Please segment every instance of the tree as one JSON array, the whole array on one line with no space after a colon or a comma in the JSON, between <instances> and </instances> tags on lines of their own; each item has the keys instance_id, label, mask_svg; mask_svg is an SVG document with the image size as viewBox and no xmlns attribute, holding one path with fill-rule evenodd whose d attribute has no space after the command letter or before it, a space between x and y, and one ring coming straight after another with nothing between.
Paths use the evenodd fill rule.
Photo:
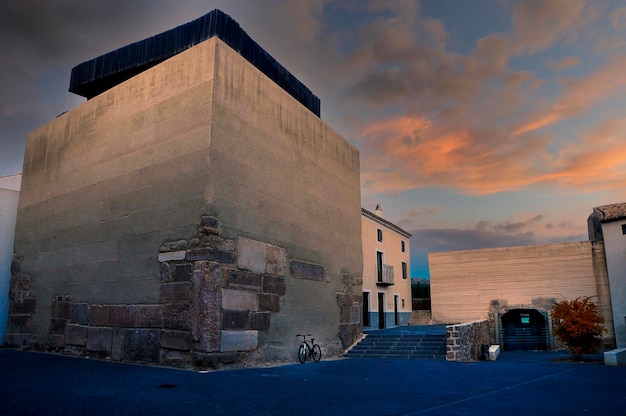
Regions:
<instances>
[{"instance_id":1,"label":"tree","mask_svg":"<svg viewBox=\"0 0 626 416\"><path fill-rule=\"evenodd\" d=\"M553 311L552 316L556 319L557 323L554 333L568 346L576 360L581 360L583 354L587 354L597 352L602 342L600 337L605 330L603 325L604 319L598 311L597 305L591 302L591 297L579 297L571 301L564 300L557 303Z\"/></svg>"}]
</instances>

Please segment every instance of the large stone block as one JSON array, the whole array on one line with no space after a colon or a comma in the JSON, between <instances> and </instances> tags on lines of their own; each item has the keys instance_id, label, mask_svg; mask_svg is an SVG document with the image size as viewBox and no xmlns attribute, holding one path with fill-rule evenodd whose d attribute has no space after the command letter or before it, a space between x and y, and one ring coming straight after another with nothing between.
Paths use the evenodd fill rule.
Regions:
<instances>
[{"instance_id":1,"label":"large stone block","mask_svg":"<svg viewBox=\"0 0 626 416\"><path fill-rule=\"evenodd\" d=\"M223 281L224 286L228 288L246 288L254 290L261 290L263 276L249 272L231 269L224 268Z\"/></svg>"},{"instance_id":2,"label":"large stone block","mask_svg":"<svg viewBox=\"0 0 626 416\"><path fill-rule=\"evenodd\" d=\"M82 346L86 346L88 328L86 326L71 324L72 325L67 325L66 329L65 338L65 343L69 345Z\"/></svg>"},{"instance_id":3,"label":"large stone block","mask_svg":"<svg viewBox=\"0 0 626 416\"><path fill-rule=\"evenodd\" d=\"M267 293L281 295L285 295L286 291L286 286L284 277L275 276L269 275L264 275L263 278L263 283L262 292Z\"/></svg>"},{"instance_id":4,"label":"large stone block","mask_svg":"<svg viewBox=\"0 0 626 416\"><path fill-rule=\"evenodd\" d=\"M193 292L191 306L191 327L193 339L195 343L194 347L197 351L206 352L212 352L219 351L220 345L221 313L221 269L219 263L202 261L195 262L195 268L192 276L193 288Z\"/></svg>"},{"instance_id":5,"label":"large stone block","mask_svg":"<svg viewBox=\"0 0 626 416\"><path fill-rule=\"evenodd\" d=\"M266 246L266 268L265 273L275 276L279 276L283 277L285 276L287 261L287 253L286 249L268 244Z\"/></svg>"},{"instance_id":6,"label":"large stone block","mask_svg":"<svg viewBox=\"0 0 626 416\"><path fill-rule=\"evenodd\" d=\"M67 320L65 319L53 318L51 320L50 333L53 334L65 334L66 329L67 325Z\"/></svg>"},{"instance_id":7,"label":"large stone block","mask_svg":"<svg viewBox=\"0 0 626 416\"><path fill-rule=\"evenodd\" d=\"M123 328L112 328L112 339L111 354L110 358L114 361L121 361L123 356L123 352L124 338L125 335L128 330Z\"/></svg>"},{"instance_id":8,"label":"large stone block","mask_svg":"<svg viewBox=\"0 0 626 416\"><path fill-rule=\"evenodd\" d=\"M201 244L206 247L210 247L216 250L225 252L236 253L237 248L237 244L235 240L222 238L216 235L207 235L202 238Z\"/></svg>"},{"instance_id":9,"label":"large stone block","mask_svg":"<svg viewBox=\"0 0 626 416\"><path fill-rule=\"evenodd\" d=\"M28 298L16 300L10 303L9 313L14 314L32 314L36 312L37 302L35 298Z\"/></svg>"},{"instance_id":10,"label":"large stone block","mask_svg":"<svg viewBox=\"0 0 626 416\"><path fill-rule=\"evenodd\" d=\"M160 265L160 272L161 282L167 282L172 280L171 274L172 268L167 262L162 262Z\"/></svg>"},{"instance_id":11,"label":"large stone block","mask_svg":"<svg viewBox=\"0 0 626 416\"><path fill-rule=\"evenodd\" d=\"M182 264L176 264L173 271L171 273L171 280L179 282L190 281L193 269L192 264L188 263Z\"/></svg>"},{"instance_id":12,"label":"large stone block","mask_svg":"<svg viewBox=\"0 0 626 416\"><path fill-rule=\"evenodd\" d=\"M299 260L290 260L290 272L292 277L322 282L325 281L325 276L324 267L321 265L307 262Z\"/></svg>"},{"instance_id":13,"label":"large stone block","mask_svg":"<svg viewBox=\"0 0 626 416\"><path fill-rule=\"evenodd\" d=\"M221 333L221 352L248 351L252 351L256 349L258 345L258 331L254 330L240 331L235 331L223 330Z\"/></svg>"},{"instance_id":14,"label":"large stone block","mask_svg":"<svg viewBox=\"0 0 626 416\"><path fill-rule=\"evenodd\" d=\"M109 319L110 311L109 305L90 305L90 321L91 325L100 326L109 326Z\"/></svg>"},{"instance_id":15,"label":"large stone block","mask_svg":"<svg viewBox=\"0 0 626 416\"><path fill-rule=\"evenodd\" d=\"M277 295L263 293L259 295L259 310L264 311L269 311L276 312L280 311L280 297Z\"/></svg>"},{"instance_id":16,"label":"large stone block","mask_svg":"<svg viewBox=\"0 0 626 416\"><path fill-rule=\"evenodd\" d=\"M53 317L64 319L70 319L71 315L71 302L69 301L60 301L56 302L53 302Z\"/></svg>"},{"instance_id":17,"label":"large stone block","mask_svg":"<svg viewBox=\"0 0 626 416\"><path fill-rule=\"evenodd\" d=\"M237 264L240 269L249 271L253 273L262 274L266 272L266 244L258 241L242 237L238 237L238 249Z\"/></svg>"},{"instance_id":18,"label":"large stone block","mask_svg":"<svg viewBox=\"0 0 626 416\"><path fill-rule=\"evenodd\" d=\"M65 344L65 335L63 334L51 334L50 337L50 342L52 347L56 349L60 349L64 348Z\"/></svg>"},{"instance_id":19,"label":"large stone block","mask_svg":"<svg viewBox=\"0 0 626 416\"><path fill-rule=\"evenodd\" d=\"M189 332L185 331L181 331L163 330L161 333L160 343L162 348L172 349L184 351L189 351L191 348L191 336Z\"/></svg>"},{"instance_id":20,"label":"large stone block","mask_svg":"<svg viewBox=\"0 0 626 416\"><path fill-rule=\"evenodd\" d=\"M343 348L346 348L354 343L356 339L360 334L361 330L359 324L351 323L349 324L340 324L340 337L342 344Z\"/></svg>"},{"instance_id":21,"label":"large stone block","mask_svg":"<svg viewBox=\"0 0 626 416\"><path fill-rule=\"evenodd\" d=\"M229 310L242 310L257 311L259 308L259 301L257 292L247 291L243 290L223 289L222 292L222 309Z\"/></svg>"},{"instance_id":22,"label":"large stone block","mask_svg":"<svg viewBox=\"0 0 626 416\"><path fill-rule=\"evenodd\" d=\"M189 261L207 261L218 262L224 264L234 264L236 261L236 257L233 253L217 250L207 247L202 247L204 248L199 248L188 250L185 258Z\"/></svg>"},{"instance_id":23,"label":"large stone block","mask_svg":"<svg viewBox=\"0 0 626 416\"><path fill-rule=\"evenodd\" d=\"M130 308L134 309L133 315L136 317L136 327L153 328L162 328L164 320L164 309L163 305L132 305Z\"/></svg>"},{"instance_id":24,"label":"large stone block","mask_svg":"<svg viewBox=\"0 0 626 416\"><path fill-rule=\"evenodd\" d=\"M90 311L88 303L72 303L70 310L71 323L85 325L89 324L90 318Z\"/></svg>"},{"instance_id":25,"label":"large stone block","mask_svg":"<svg viewBox=\"0 0 626 416\"><path fill-rule=\"evenodd\" d=\"M122 348L122 358L124 361L156 363L159 361L160 345L160 337L161 331L157 329L137 329L125 331Z\"/></svg>"},{"instance_id":26,"label":"large stone block","mask_svg":"<svg viewBox=\"0 0 626 416\"><path fill-rule=\"evenodd\" d=\"M102 352L110 352L112 344L112 329L110 328L90 327L88 330L86 346L87 351Z\"/></svg>"},{"instance_id":27,"label":"large stone block","mask_svg":"<svg viewBox=\"0 0 626 416\"><path fill-rule=\"evenodd\" d=\"M191 304L164 304L163 323L164 330L165 329L184 331L191 331Z\"/></svg>"},{"instance_id":28,"label":"large stone block","mask_svg":"<svg viewBox=\"0 0 626 416\"><path fill-rule=\"evenodd\" d=\"M222 310L222 329L250 329L250 311L244 311Z\"/></svg>"},{"instance_id":29,"label":"large stone block","mask_svg":"<svg viewBox=\"0 0 626 416\"><path fill-rule=\"evenodd\" d=\"M237 361L237 351L233 352L226 352L206 353L192 352L191 359L194 367L200 369L204 369L208 368L215 369L219 369L222 364L231 364Z\"/></svg>"},{"instance_id":30,"label":"large stone block","mask_svg":"<svg viewBox=\"0 0 626 416\"><path fill-rule=\"evenodd\" d=\"M176 282L174 283L160 283L160 303L186 303L190 302L191 298L191 282Z\"/></svg>"},{"instance_id":31,"label":"large stone block","mask_svg":"<svg viewBox=\"0 0 626 416\"><path fill-rule=\"evenodd\" d=\"M255 312L250 315L250 329L255 330L265 330L269 329L270 325L270 312Z\"/></svg>"},{"instance_id":32,"label":"large stone block","mask_svg":"<svg viewBox=\"0 0 626 416\"><path fill-rule=\"evenodd\" d=\"M29 314L25 315L9 315L7 323L7 332L22 333L27 333L31 331L31 325L32 321L31 316L32 315Z\"/></svg>"},{"instance_id":33,"label":"large stone block","mask_svg":"<svg viewBox=\"0 0 626 416\"><path fill-rule=\"evenodd\" d=\"M136 326L136 316L132 313L136 311L130 309L128 305L109 305L109 325L114 327L131 328Z\"/></svg>"},{"instance_id":34,"label":"large stone block","mask_svg":"<svg viewBox=\"0 0 626 416\"><path fill-rule=\"evenodd\" d=\"M180 260L184 260L186 256L186 251L177 251L173 252L168 252L160 253L158 257L159 262L175 261Z\"/></svg>"}]
</instances>

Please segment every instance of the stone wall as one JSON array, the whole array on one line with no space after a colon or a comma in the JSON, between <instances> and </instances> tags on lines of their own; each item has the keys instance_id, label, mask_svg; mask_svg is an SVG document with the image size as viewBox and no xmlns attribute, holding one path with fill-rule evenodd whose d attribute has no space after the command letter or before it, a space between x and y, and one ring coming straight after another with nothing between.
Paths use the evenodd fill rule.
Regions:
<instances>
[{"instance_id":1,"label":"stone wall","mask_svg":"<svg viewBox=\"0 0 626 416\"><path fill-rule=\"evenodd\" d=\"M232 240L219 237L217 217L202 216L197 234L189 239L164 243L160 248L160 301L156 304L112 304L75 302L70 295L57 295L52 301L50 327L50 348L67 354L110 359L116 361L156 363L180 367L218 367L224 364L244 365L265 359L258 333L270 329L273 314L279 313L287 291L286 276L327 284L328 277L324 266L296 259L289 259L286 249L243 237ZM20 261L15 259L7 344L29 348L34 338L28 322L38 306L28 277L20 269ZM361 331L359 294L361 281L348 274L343 274L343 291L337 293L337 304L340 309L339 335L343 348L347 347Z\"/></svg>"},{"instance_id":2,"label":"stone wall","mask_svg":"<svg viewBox=\"0 0 626 416\"><path fill-rule=\"evenodd\" d=\"M470 361L482 359L482 345L489 345L490 337L489 322L485 320L473 322L446 326L446 334L447 346L446 357L448 361Z\"/></svg>"}]
</instances>

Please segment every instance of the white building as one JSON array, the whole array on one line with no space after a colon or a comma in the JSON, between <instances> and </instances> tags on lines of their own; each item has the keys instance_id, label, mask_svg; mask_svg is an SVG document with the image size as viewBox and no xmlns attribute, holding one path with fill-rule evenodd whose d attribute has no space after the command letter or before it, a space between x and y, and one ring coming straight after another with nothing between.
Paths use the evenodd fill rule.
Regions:
<instances>
[{"instance_id":1,"label":"white building","mask_svg":"<svg viewBox=\"0 0 626 416\"><path fill-rule=\"evenodd\" d=\"M13 246L21 180L21 174L6 176L0 177L0 345L2 345L6 328L9 305L9 290L11 274L11 265L13 257Z\"/></svg>"},{"instance_id":2,"label":"white building","mask_svg":"<svg viewBox=\"0 0 626 416\"><path fill-rule=\"evenodd\" d=\"M590 238L596 240L600 239L604 241L604 246L608 276L615 334L617 348L626 348L626 221L626 203L618 203L594 208L588 222Z\"/></svg>"},{"instance_id":3,"label":"white building","mask_svg":"<svg viewBox=\"0 0 626 416\"><path fill-rule=\"evenodd\" d=\"M392 223L382 218L382 211L378 205L375 214L362 208L363 274L363 314L362 321L364 329L379 329L408 324L412 309L410 269L410 250L409 241L411 234Z\"/></svg>"}]
</instances>

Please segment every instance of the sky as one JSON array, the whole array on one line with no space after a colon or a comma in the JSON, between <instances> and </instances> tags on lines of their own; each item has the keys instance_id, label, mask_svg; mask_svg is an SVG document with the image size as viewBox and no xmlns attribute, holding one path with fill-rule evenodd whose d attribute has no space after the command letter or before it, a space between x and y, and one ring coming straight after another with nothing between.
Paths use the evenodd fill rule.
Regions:
<instances>
[{"instance_id":1,"label":"sky","mask_svg":"<svg viewBox=\"0 0 626 416\"><path fill-rule=\"evenodd\" d=\"M371 211L380 203L384 217L411 233L411 277L428 278L427 252L435 252L587 240L586 220L593 207L626 201L626 3L621 0L255 0L9 0L0 2L0 176L20 173L27 133L85 100L67 91L72 67L115 49L181 25L218 8L233 17L249 35L321 99L322 119L360 150L362 206Z\"/></svg>"}]
</instances>

